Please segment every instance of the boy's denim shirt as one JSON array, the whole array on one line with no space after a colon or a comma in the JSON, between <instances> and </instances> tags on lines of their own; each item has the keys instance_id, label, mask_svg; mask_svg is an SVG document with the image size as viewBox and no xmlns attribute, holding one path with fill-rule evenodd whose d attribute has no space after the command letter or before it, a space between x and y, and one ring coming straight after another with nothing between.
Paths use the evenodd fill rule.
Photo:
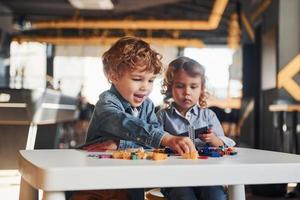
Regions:
<instances>
[{"instance_id":1,"label":"boy's denim shirt","mask_svg":"<svg viewBox=\"0 0 300 200\"><path fill-rule=\"evenodd\" d=\"M235 142L230 138L226 137L224 134L223 129L215 113L211 110L206 108L202 108L195 104L192 108L190 108L186 114L186 116L182 116L179 111L175 108L174 103L167 108L161 110L157 112L157 116L160 123L163 126L164 130L174 135L181 134L179 133L187 132L189 126L193 126L195 129L210 125L212 125L212 129L214 133L218 138L222 140L225 146L230 147L235 146ZM196 147L201 147L207 145L198 138L195 141Z\"/></svg>"},{"instance_id":2,"label":"boy's denim shirt","mask_svg":"<svg viewBox=\"0 0 300 200\"><path fill-rule=\"evenodd\" d=\"M86 143L97 141L101 142L112 139L115 140L120 140L119 149L133 148L143 146L153 147L157 148L160 147L160 143L163 136L164 132L158 121L154 111L154 105L150 99L148 98L143 102L141 106L137 108L139 111L137 118L132 115L132 107L119 93L113 85L112 85L110 89L101 94L95 108L87 133Z\"/></svg>"}]
</instances>

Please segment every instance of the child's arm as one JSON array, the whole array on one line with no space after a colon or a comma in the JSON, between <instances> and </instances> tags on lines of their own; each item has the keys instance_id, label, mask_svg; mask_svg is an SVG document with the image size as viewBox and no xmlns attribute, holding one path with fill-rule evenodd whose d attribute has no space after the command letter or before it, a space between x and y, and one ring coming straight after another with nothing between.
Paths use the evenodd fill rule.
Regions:
<instances>
[{"instance_id":1,"label":"child's arm","mask_svg":"<svg viewBox=\"0 0 300 200\"><path fill-rule=\"evenodd\" d=\"M165 134L162 139L161 144L163 146L169 147L170 148L175 151L181 155L185 153L188 153L196 150L194 145L192 141L189 137L175 136L165 132ZM156 113L157 117L158 120L162 128L164 128L164 120L165 122L164 112L165 111L161 110Z\"/></svg>"},{"instance_id":2,"label":"child's arm","mask_svg":"<svg viewBox=\"0 0 300 200\"><path fill-rule=\"evenodd\" d=\"M112 139L113 140L120 140L120 148L123 144L122 141L133 141L139 144L158 148L161 144L160 143L165 132L161 129L154 112L154 107L153 103L149 100L144 103L139 117L135 117L131 114L125 111L123 106L119 99L113 95L107 94L100 96L100 99L97 104L88 130L87 137L87 142L95 140L97 138L106 137L106 140Z\"/></svg>"},{"instance_id":3,"label":"child's arm","mask_svg":"<svg viewBox=\"0 0 300 200\"><path fill-rule=\"evenodd\" d=\"M209 133L210 134L203 134L203 136L199 135L198 135L200 139L204 142L206 142L213 146L222 146L224 145L228 147L232 147L235 146L235 142L231 139L225 136L224 133L223 129L220 122L217 117L215 113L211 110L206 108L205 113L207 119L207 123L212 125L211 130Z\"/></svg>"},{"instance_id":4,"label":"child's arm","mask_svg":"<svg viewBox=\"0 0 300 200\"><path fill-rule=\"evenodd\" d=\"M82 147L83 150L92 151L96 151L113 150L117 150L118 148L119 142L114 140L109 140L99 143L89 144L85 146Z\"/></svg>"},{"instance_id":5,"label":"child's arm","mask_svg":"<svg viewBox=\"0 0 300 200\"><path fill-rule=\"evenodd\" d=\"M181 155L191 152L196 151L195 147L193 143L190 138L186 137L179 136L175 136L168 133L165 133L165 134L162 139L161 144L163 146L169 147L170 148L175 151Z\"/></svg>"},{"instance_id":6,"label":"child's arm","mask_svg":"<svg viewBox=\"0 0 300 200\"><path fill-rule=\"evenodd\" d=\"M223 146L224 144L224 142L218 137L216 135L212 130L213 129L209 129L207 133L203 134L199 134L198 137L204 142L210 144L210 146L218 147L219 146Z\"/></svg>"}]
</instances>

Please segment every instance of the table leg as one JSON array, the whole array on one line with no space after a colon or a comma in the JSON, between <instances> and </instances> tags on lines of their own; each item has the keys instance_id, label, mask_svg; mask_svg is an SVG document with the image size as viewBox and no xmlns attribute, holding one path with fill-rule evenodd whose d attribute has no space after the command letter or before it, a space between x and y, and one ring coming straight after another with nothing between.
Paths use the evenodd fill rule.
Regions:
<instances>
[{"instance_id":1,"label":"table leg","mask_svg":"<svg viewBox=\"0 0 300 200\"><path fill-rule=\"evenodd\" d=\"M19 200L25 200L29 199L34 200L38 200L38 190L31 186L27 181L22 178L21 179L20 187Z\"/></svg>"},{"instance_id":2,"label":"table leg","mask_svg":"<svg viewBox=\"0 0 300 200\"><path fill-rule=\"evenodd\" d=\"M245 189L244 185L229 185L228 188L229 200L243 200L247 199L245 197Z\"/></svg>"},{"instance_id":3,"label":"table leg","mask_svg":"<svg viewBox=\"0 0 300 200\"><path fill-rule=\"evenodd\" d=\"M41 200L65 200L65 195L64 191L50 191L52 192L47 191L43 191L43 199Z\"/></svg>"}]
</instances>

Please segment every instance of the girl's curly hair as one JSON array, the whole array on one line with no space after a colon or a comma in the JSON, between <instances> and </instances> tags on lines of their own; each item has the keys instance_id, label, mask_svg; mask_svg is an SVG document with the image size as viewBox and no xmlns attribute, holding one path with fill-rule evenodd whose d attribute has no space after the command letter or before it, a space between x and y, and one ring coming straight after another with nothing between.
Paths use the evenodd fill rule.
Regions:
<instances>
[{"instance_id":1,"label":"girl's curly hair","mask_svg":"<svg viewBox=\"0 0 300 200\"><path fill-rule=\"evenodd\" d=\"M207 106L207 101L206 103L208 93L205 90L206 86L206 82L205 71L204 67L196 61L187 57L179 57L171 62L168 67L165 74L162 87L161 93L165 95L167 97L164 99L172 98L172 86L174 82L174 75L180 71L182 70L192 77L199 76L201 80L201 93L199 99L199 104L202 108Z\"/></svg>"},{"instance_id":2,"label":"girl's curly hair","mask_svg":"<svg viewBox=\"0 0 300 200\"><path fill-rule=\"evenodd\" d=\"M161 62L162 56L150 47L148 43L140 39L133 37L123 37L117 41L114 45L112 45L110 49L103 54L102 59L104 67L104 72L107 78L109 74L115 74L119 77L123 75L123 73L129 70L134 70L138 67L144 67L143 70L152 72L155 74L162 74L163 66Z\"/></svg>"}]
</instances>

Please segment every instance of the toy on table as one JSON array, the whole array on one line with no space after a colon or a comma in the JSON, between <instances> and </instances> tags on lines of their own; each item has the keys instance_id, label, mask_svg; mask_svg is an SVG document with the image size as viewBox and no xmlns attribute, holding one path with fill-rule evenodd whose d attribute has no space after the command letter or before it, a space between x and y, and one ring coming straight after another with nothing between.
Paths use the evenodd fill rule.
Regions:
<instances>
[{"instance_id":1,"label":"toy on table","mask_svg":"<svg viewBox=\"0 0 300 200\"><path fill-rule=\"evenodd\" d=\"M110 158L115 159L134 160L140 160L144 159L153 160L163 160L167 159L168 155L161 149L156 149L152 151L146 151L142 148L138 148L136 149L132 148L130 149L123 150L119 150L108 152L109 151L103 152L98 152L101 154L89 154L88 157L96 157L102 159L108 159Z\"/></svg>"},{"instance_id":2,"label":"toy on table","mask_svg":"<svg viewBox=\"0 0 300 200\"><path fill-rule=\"evenodd\" d=\"M235 155L238 153L232 147L226 148L223 146L215 147L211 147L207 146L198 149L198 152L200 156L217 157L221 157L225 155Z\"/></svg>"},{"instance_id":3,"label":"toy on table","mask_svg":"<svg viewBox=\"0 0 300 200\"><path fill-rule=\"evenodd\" d=\"M150 151L146 151L142 148L137 148L137 149L115 150L117 151L107 152L102 152L99 154L91 154L87 156L92 157L96 157L102 159L107 159L111 158L115 159L136 160L148 159L149 160L166 160L169 156L173 154L175 155L173 151L168 148L159 149L155 149ZM208 157L221 157L225 155L236 155L237 153L238 152L233 149L235 148L225 148L224 146L216 147L209 147L209 146L198 149L198 151L194 151L189 153L187 153L181 156L182 159L208 159Z\"/></svg>"},{"instance_id":4,"label":"toy on table","mask_svg":"<svg viewBox=\"0 0 300 200\"><path fill-rule=\"evenodd\" d=\"M152 156L152 160L157 160L155 161L160 160L166 160L168 156L167 154L163 153L153 152Z\"/></svg>"},{"instance_id":5,"label":"toy on table","mask_svg":"<svg viewBox=\"0 0 300 200\"><path fill-rule=\"evenodd\" d=\"M143 148L138 148L136 149L131 149L121 150L113 151L112 156L112 158L117 159L121 159L134 160L143 159L147 158L148 155L147 154L144 150Z\"/></svg>"},{"instance_id":6,"label":"toy on table","mask_svg":"<svg viewBox=\"0 0 300 200\"><path fill-rule=\"evenodd\" d=\"M182 157L184 159L192 159L193 160L198 159L198 155L199 156L197 151L191 151L193 152L183 154Z\"/></svg>"}]
</instances>

